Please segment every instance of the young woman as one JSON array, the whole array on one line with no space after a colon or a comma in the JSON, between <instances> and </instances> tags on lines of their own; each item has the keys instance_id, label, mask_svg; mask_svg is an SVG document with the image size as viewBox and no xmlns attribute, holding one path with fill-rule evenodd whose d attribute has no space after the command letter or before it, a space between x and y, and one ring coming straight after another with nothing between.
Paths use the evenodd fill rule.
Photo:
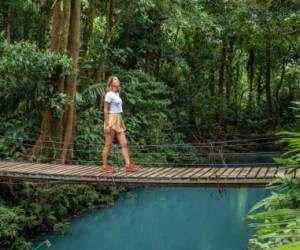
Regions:
<instances>
[{"instance_id":1,"label":"young woman","mask_svg":"<svg viewBox=\"0 0 300 250\"><path fill-rule=\"evenodd\" d=\"M125 126L122 117L122 101L119 95L120 89L120 83L119 78L113 75L108 78L107 86L104 103L104 125L105 143L102 154L103 164L101 168L104 172L108 173L112 172L112 167L108 163L108 158L109 152L113 142L114 138L117 137L125 163L125 169L130 172L138 170L138 166L130 162L130 160L127 145L127 140L125 134L126 127Z\"/></svg>"}]
</instances>

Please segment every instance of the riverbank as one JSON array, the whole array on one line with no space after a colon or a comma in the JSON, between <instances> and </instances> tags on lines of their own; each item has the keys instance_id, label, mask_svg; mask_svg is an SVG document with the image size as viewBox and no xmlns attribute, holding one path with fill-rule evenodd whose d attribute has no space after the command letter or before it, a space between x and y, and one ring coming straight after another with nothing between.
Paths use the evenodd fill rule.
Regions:
<instances>
[{"instance_id":1,"label":"riverbank","mask_svg":"<svg viewBox=\"0 0 300 250\"><path fill-rule=\"evenodd\" d=\"M22 249L26 250L33 249L31 241L40 234L46 231L53 230L55 233L62 234L68 229L68 221L73 217L85 212L96 208L112 206L121 192L126 191L124 188L116 187L109 187L91 186L79 184L42 184L9 182L0 184L0 250L18 250Z\"/></svg>"}]
</instances>

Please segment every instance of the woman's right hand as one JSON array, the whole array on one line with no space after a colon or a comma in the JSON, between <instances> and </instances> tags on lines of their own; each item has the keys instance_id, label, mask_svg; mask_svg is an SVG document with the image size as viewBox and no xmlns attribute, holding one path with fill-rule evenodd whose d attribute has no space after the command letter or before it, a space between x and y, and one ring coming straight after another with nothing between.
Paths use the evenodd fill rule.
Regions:
<instances>
[{"instance_id":1,"label":"woman's right hand","mask_svg":"<svg viewBox=\"0 0 300 250\"><path fill-rule=\"evenodd\" d=\"M104 129L106 133L110 133L111 129L112 128L108 125L105 125L105 128Z\"/></svg>"}]
</instances>

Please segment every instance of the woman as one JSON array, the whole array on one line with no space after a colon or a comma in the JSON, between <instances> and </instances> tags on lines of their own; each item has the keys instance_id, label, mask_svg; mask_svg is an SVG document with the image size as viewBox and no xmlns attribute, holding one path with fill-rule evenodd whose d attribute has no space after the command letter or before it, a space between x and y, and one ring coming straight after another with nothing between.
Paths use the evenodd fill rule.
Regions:
<instances>
[{"instance_id":1,"label":"woman","mask_svg":"<svg viewBox=\"0 0 300 250\"><path fill-rule=\"evenodd\" d=\"M105 143L102 154L103 160L103 164L101 168L104 172L108 173L112 172L112 167L108 163L108 157L111 146L116 135L119 142L122 154L126 165L125 169L130 172L138 170L138 166L130 162L128 150L127 145L127 140L125 134L126 127L125 126L122 117L122 101L119 95L120 89L120 82L117 76L112 75L108 79L104 103L104 125L105 139Z\"/></svg>"}]
</instances>

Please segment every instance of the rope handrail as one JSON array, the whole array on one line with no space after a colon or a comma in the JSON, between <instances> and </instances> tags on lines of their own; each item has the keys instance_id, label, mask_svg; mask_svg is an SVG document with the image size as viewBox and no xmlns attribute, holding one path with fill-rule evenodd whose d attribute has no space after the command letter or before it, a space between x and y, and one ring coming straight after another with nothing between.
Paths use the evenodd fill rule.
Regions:
<instances>
[{"instance_id":1,"label":"rope handrail","mask_svg":"<svg viewBox=\"0 0 300 250\"><path fill-rule=\"evenodd\" d=\"M273 136L271 137L266 137L254 138L242 139L215 141L211 141L199 143L192 143L162 144L146 144L142 145L136 144L132 144L132 146L139 147L153 147L157 146L158 147L163 145L164 146L177 146L181 147L200 146L209 146L212 144L220 144L222 145L227 144L227 145L242 142L251 142L255 143L256 141L273 140L278 140L284 138L281 136ZM32 139L28 138L24 139L23 137L15 137L4 135L0 135L0 138L5 138L14 140L18 140L21 139L27 141L35 141L38 139ZM49 140L44 139L44 142L55 143L61 143L61 141ZM79 143L82 145L94 145L97 143ZM70 145L76 144L75 142L71 142Z\"/></svg>"},{"instance_id":2,"label":"rope handrail","mask_svg":"<svg viewBox=\"0 0 300 250\"><path fill-rule=\"evenodd\" d=\"M216 143L217 142L210 142L206 144L204 142L203 144L197 143L174 144L143 144L137 145L139 144L133 144L129 145L129 147L134 148L151 148L158 147L156 148L169 147L181 147L192 148L190 147L197 148L206 148L215 147L236 146L240 146L252 144L275 144L284 143L280 141L275 141L255 142L257 141L268 140L271 138L259 138L261 139L250 140L252 139L246 140L247 139L243 140L240 141L245 143L233 143L234 141L233 140L229 141L221 141L217 143L222 145L212 145ZM16 138L5 136L1 136L0 134L0 138L6 138L13 141L17 141L20 139L24 139L22 138ZM84 145L85 146L90 145L94 146L98 144L97 143L80 143L80 145ZM58 143L57 141L45 140L44 141L44 142L48 142L53 144ZM37 141L34 139L25 139L25 141ZM102 147L105 145L103 144L99 144L97 145ZM27 143L26 145L31 145L33 146L35 144L31 144ZM283 137L273 137L279 139ZM78 145L73 142L72 145Z\"/></svg>"},{"instance_id":3,"label":"rope handrail","mask_svg":"<svg viewBox=\"0 0 300 250\"><path fill-rule=\"evenodd\" d=\"M185 157L186 156L194 155L201 156L216 155L220 154L225 155L253 155L262 154L266 155L271 154L278 154L283 152L277 151L266 151L262 152L258 151L253 151L255 152L212 152L204 153L196 152L192 153L184 152ZM67 150L65 151L90 153L95 152L95 148L94 150L88 149L81 149L75 148L73 149L64 149ZM146 154L155 155L163 153L161 152L147 152L133 151L133 153L138 154ZM37 146L37 148L44 149L54 149L54 147L44 146L46 145L39 145L41 146ZM170 155L181 155L184 153L178 154L180 153L168 152L162 152L165 154L169 156ZM30 147L34 146L34 144L22 143L24 144L21 145ZM132 148L129 144L128 148L137 150L139 148ZM61 150L64 148L60 147L56 147L55 149ZM272 144L270 143L262 143L262 145ZM102 150L102 147L98 150L98 151ZM245 145L243 144L236 144L239 145ZM198 147L194 147L198 149L200 148ZM114 150L111 151L114 153ZM161 147L158 148L161 149ZM142 149L143 148L139 149L142 150Z\"/></svg>"},{"instance_id":4,"label":"rope handrail","mask_svg":"<svg viewBox=\"0 0 300 250\"><path fill-rule=\"evenodd\" d=\"M249 137L245 139L233 139L229 141L244 140L253 139L253 140L257 139L272 138L283 137L279 135L275 135L274 133L271 134L261 134L257 136L258 137L252 136L251 138ZM26 133L26 135L35 136L33 137L38 137L42 134L41 133L37 134L38 133ZM230 135L234 135L238 137L244 137L244 134L232 134ZM51 136L52 138L61 139L61 137L53 136ZM215 143L219 142L222 142L222 140L218 140L220 141L211 141ZM199 142L202 143L206 143L204 142Z\"/></svg>"},{"instance_id":5,"label":"rope handrail","mask_svg":"<svg viewBox=\"0 0 300 250\"><path fill-rule=\"evenodd\" d=\"M150 165L160 165L179 166L227 166L225 167L232 166L260 166L265 165L274 166L279 165L279 164L271 162L259 163L228 163L224 164L218 163L187 163L169 162L170 163L164 162L159 162L151 163L143 161L138 161L135 163L139 164ZM21 161L11 160L11 162L17 162L21 164L26 163L28 163L24 161ZM34 164L39 164L43 162L27 162L29 163ZM85 162L93 162L94 164L90 164L92 165L96 165L95 164L95 161L82 161ZM53 163L43 163L46 164L51 164L56 165ZM8 161L4 161L0 160L0 162L6 162ZM64 164L62 165L68 166L68 164ZM84 166L91 166L89 165L81 165Z\"/></svg>"}]
</instances>

